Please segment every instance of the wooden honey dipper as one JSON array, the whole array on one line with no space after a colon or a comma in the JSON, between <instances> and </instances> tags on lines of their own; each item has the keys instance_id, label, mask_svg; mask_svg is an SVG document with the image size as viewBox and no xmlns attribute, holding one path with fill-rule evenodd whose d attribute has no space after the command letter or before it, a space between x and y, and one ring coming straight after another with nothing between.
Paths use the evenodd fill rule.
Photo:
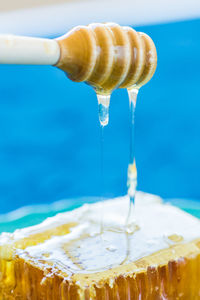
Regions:
<instances>
[{"instance_id":1,"label":"wooden honey dipper","mask_svg":"<svg viewBox=\"0 0 200 300\"><path fill-rule=\"evenodd\" d=\"M143 33L138 33L133 29L129 27L122 27L114 23L98 24L99 23L86 26L80 26L73 29L65 35L57 39L61 50L61 55L57 66L66 72L69 78L75 81L84 81L95 87L99 93L108 93L116 88L128 88L134 85L141 86L150 80L155 71L157 63L157 58L156 49L153 42L149 36Z\"/></svg>"},{"instance_id":2,"label":"wooden honey dipper","mask_svg":"<svg viewBox=\"0 0 200 300\"><path fill-rule=\"evenodd\" d=\"M22 64L53 65L63 70L71 80L79 82L84 81L94 87L98 94L110 94L115 88L128 88L135 87L139 88L150 80L155 71L157 63L157 58L156 49L153 42L149 36L144 33L137 32L130 27L123 27L113 23L96 23L85 26L78 26L71 30L66 34L56 39L46 39L27 37L0 35L0 63L7 64Z\"/></svg>"}]
</instances>

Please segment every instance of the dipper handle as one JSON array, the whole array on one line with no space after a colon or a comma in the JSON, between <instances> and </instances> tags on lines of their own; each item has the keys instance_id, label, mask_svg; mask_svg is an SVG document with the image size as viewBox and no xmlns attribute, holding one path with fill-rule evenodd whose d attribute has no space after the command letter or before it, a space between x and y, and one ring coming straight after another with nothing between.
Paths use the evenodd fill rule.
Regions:
<instances>
[{"instance_id":1,"label":"dipper handle","mask_svg":"<svg viewBox=\"0 0 200 300\"><path fill-rule=\"evenodd\" d=\"M55 40L40 38L29 37L10 35L0 35L0 64L17 64L50 65L54 65L58 63L60 56L60 48L58 44Z\"/></svg>"}]
</instances>

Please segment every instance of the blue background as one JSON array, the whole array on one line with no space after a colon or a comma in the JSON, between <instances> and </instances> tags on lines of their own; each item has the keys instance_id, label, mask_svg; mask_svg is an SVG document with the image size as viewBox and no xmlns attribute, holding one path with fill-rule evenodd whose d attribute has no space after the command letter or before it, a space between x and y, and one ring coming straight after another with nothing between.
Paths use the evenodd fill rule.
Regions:
<instances>
[{"instance_id":1,"label":"blue background","mask_svg":"<svg viewBox=\"0 0 200 300\"><path fill-rule=\"evenodd\" d=\"M110 120L108 127L104 131L105 168L103 192L100 177L100 130L96 97L94 91L86 85L71 82L61 70L47 66L6 66L0 65L0 214L25 205L44 203L48 203L65 198L73 198L81 196L98 196L102 194L107 197L121 195L126 193L126 178L129 153L129 134L128 101L126 90L116 90L111 97ZM156 45L158 53L158 67L153 79L139 93L136 112L136 156L138 171L138 189L157 194L165 198L191 198L200 199L200 91L199 87L200 79L200 20L195 20L168 24L140 27L136 29L145 32L151 36Z\"/></svg>"}]
</instances>

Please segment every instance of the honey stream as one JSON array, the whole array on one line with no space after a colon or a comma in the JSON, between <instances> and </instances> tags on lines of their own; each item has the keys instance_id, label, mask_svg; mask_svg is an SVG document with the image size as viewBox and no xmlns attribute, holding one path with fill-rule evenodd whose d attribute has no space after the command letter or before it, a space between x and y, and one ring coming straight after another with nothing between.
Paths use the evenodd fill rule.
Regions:
<instances>
[{"instance_id":1,"label":"honey stream","mask_svg":"<svg viewBox=\"0 0 200 300\"><path fill-rule=\"evenodd\" d=\"M137 185L137 174L135 158L135 140L134 136L135 126L135 112L138 89L134 88L128 90L130 118L129 122L130 126L130 158L128 167L127 182L127 193L129 197L129 205L127 208L127 216L124 220L124 223L114 224L109 225L104 224L104 202L101 201L101 209L97 212L96 221L92 226L94 226L93 230L80 236L79 239L72 241L71 246L69 245L65 247L65 252L73 263L75 268L78 268L79 272L97 272L109 269L115 266L123 265L131 261L131 254L132 250L131 245L131 241L134 234L139 228L135 220L135 214L134 210L136 189ZM98 111L100 126L100 175L101 199L102 201L105 197L104 182L105 175L104 164L105 166L104 151L104 145L105 147L104 139L105 129L109 122L109 118L110 94L97 94L98 106ZM92 256L88 257L88 252L85 252L88 247L90 248L90 252ZM96 254L98 258L97 263L95 259ZM72 271L76 271L75 269L71 268Z\"/></svg>"},{"instance_id":2,"label":"honey stream","mask_svg":"<svg viewBox=\"0 0 200 300\"><path fill-rule=\"evenodd\" d=\"M128 167L127 182L127 190L129 198L129 206L127 218L125 222L124 231L125 236L126 234L126 245L127 243L126 251L126 255L124 259L119 264L124 264L129 260L130 252L130 235L135 234L133 233L139 229L135 221L134 212L135 198L137 183L137 172L135 158L135 137L134 139L135 131L135 112L138 89L136 88L127 89L129 99L130 121L130 158ZM102 95L97 93L99 118L100 123L101 137L101 163L101 177L102 199L103 201L104 183L104 127L108 125L109 119L109 115L110 95ZM100 232L103 244L106 241L103 238L104 227L103 216L103 207L102 205L101 213ZM115 247L109 243L105 248L109 251L115 251ZM119 229L113 228L108 230L114 232L112 233L117 233Z\"/></svg>"},{"instance_id":3,"label":"honey stream","mask_svg":"<svg viewBox=\"0 0 200 300\"><path fill-rule=\"evenodd\" d=\"M129 209L126 224L128 233L131 233L131 231L134 231L134 212L135 198L137 183L137 173L135 157L135 111L138 92L138 89L134 88L126 90L128 91L129 102L130 118L130 158L128 167L127 182L127 188L129 199Z\"/></svg>"},{"instance_id":4,"label":"honey stream","mask_svg":"<svg viewBox=\"0 0 200 300\"><path fill-rule=\"evenodd\" d=\"M108 125L109 119L109 114L110 98L110 94L106 95L98 94L97 92L98 107L98 111L100 126L100 153L101 157L100 158L100 174L101 194L101 199L103 202L104 194L104 127ZM103 221L103 203L101 208L100 225L100 231L101 237L104 230Z\"/></svg>"}]
</instances>

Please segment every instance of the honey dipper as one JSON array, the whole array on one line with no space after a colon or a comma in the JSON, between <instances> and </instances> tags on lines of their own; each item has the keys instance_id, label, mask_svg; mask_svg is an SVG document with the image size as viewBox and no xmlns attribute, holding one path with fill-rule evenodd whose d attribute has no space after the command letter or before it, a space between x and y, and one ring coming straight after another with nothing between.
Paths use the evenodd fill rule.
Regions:
<instances>
[{"instance_id":1,"label":"honey dipper","mask_svg":"<svg viewBox=\"0 0 200 300\"><path fill-rule=\"evenodd\" d=\"M116 88L126 88L135 87L139 88L150 80L156 70L157 58L156 49L153 42L149 36L144 33L137 32L130 27L124 27L114 23L94 23L87 26L77 26L61 37L54 39L48 39L7 35L0 35L0 64L22 64L51 65L55 66L63 70L71 80L78 82L85 82L94 87L98 94L110 94Z\"/></svg>"}]
</instances>

